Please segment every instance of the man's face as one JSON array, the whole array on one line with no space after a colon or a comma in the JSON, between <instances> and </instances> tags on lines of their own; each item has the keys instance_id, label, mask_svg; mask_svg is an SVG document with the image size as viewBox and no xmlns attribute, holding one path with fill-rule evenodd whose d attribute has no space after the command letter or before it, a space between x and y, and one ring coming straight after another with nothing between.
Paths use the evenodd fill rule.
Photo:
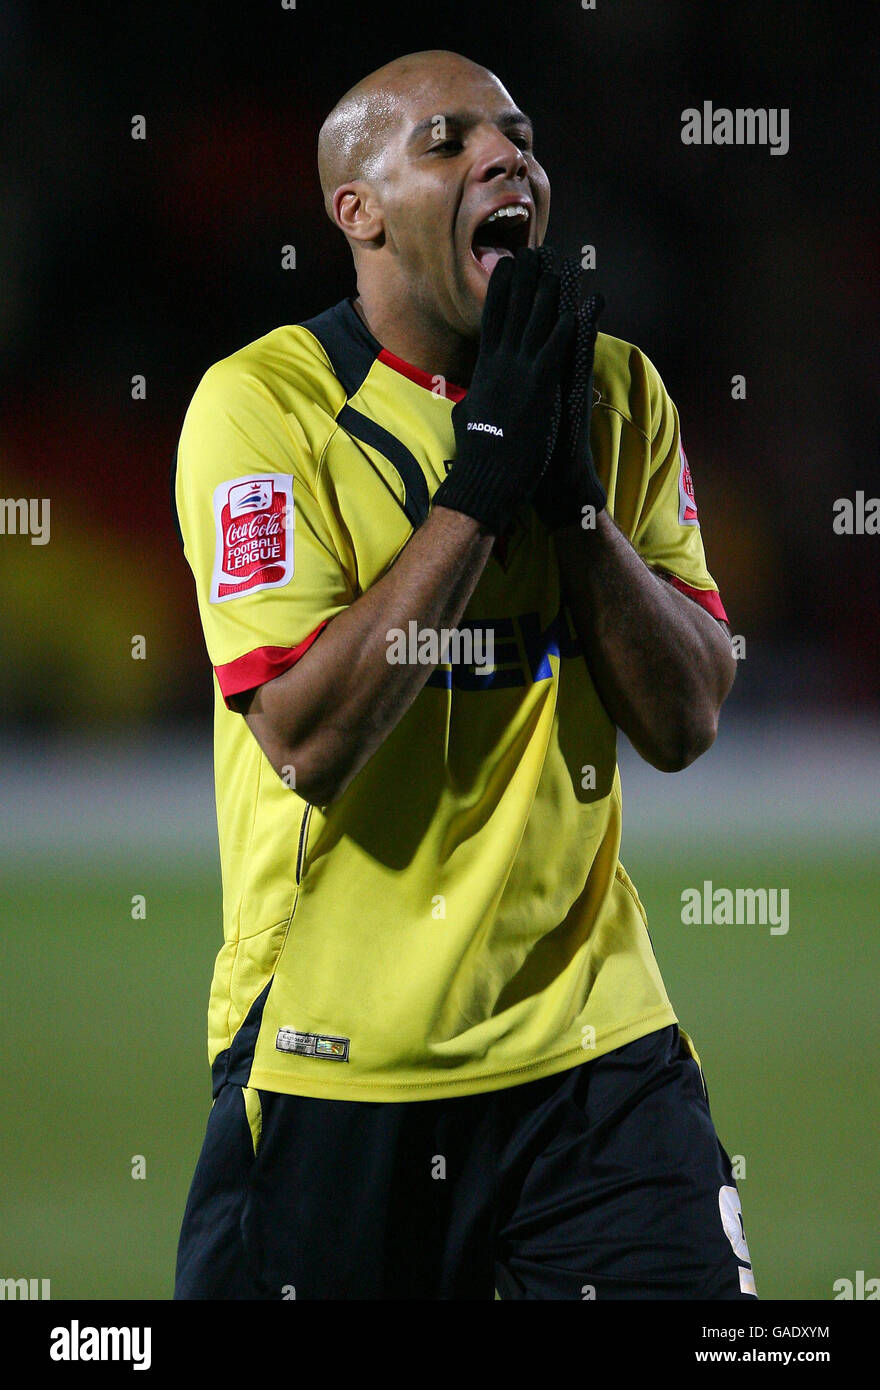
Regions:
<instances>
[{"instance_id":1,"label":"man's face","mask_svg":"<svg viewBox=\"0 0 880 1390\"><path fill-rule=\"evenodd\" d=\"M533 154L531 124L492 75L463 64L451 63L399 91L399 116L382 151L380 176L372 181L382 207L387 248L394 255L409 292L425 314L467 337L478 337L489 277L500 257L543 242L549 213L550 188L548 178Z\"/></svg>"}]
</instances>

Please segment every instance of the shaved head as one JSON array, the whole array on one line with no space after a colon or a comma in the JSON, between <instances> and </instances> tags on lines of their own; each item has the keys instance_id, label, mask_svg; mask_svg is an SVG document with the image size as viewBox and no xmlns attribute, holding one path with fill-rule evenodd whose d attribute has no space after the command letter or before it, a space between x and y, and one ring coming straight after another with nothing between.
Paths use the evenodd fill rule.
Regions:
<instances>
[{"instance_id":1,"label":"shaved head","mask_svg":"<svg viewBox=\"0 0 880 1390\"><path fill-rule=\"evenodd\" d=\"M381 175L383 157L391 131L405 119L407 101L429 92L437 81L453 77L457 68L472 75L479 74L493 83L503 92L502 84L487 70L464 56L445 50L428 50L403 56L383 66L357 83L337 103L321 127L318 143L318 166L325 207L332 219L332 196L339 186L356 180L374 181Z\"/></svg>"}]
</instances>

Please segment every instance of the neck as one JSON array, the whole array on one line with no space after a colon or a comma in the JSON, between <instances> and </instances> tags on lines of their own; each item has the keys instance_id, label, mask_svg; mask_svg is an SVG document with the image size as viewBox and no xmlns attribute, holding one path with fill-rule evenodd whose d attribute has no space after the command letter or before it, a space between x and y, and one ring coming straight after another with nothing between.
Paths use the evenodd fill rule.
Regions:
<instances>
[{"instance_id":1,"label":"neck","mask_svg":"<svg viewBox=\"0 0 880 1390\"><path fill-rule=\"evenodd\" d=\"M393 296L375 296L363 289L353 301L356 310L370 332L388 351L431 376L443 376L447 382L464 387L469 383L479 348L479 342L462 337L445 325L432 323Z\"/></svg>"}]
</instances>

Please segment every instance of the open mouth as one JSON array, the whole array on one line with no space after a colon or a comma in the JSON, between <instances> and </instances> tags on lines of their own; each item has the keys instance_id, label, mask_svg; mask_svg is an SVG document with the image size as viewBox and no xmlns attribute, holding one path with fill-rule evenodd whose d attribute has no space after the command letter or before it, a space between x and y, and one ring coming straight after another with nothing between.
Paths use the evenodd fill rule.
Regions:
<instances>
[{"instance_id":1,"label":"open mouth","mask_svg":"<svg viewBox=\"0 0 880 1390\"><path fill-rule=\"evenodd\" d=\"M472 255L486 275L490 276L498 262L504 256L514 256L518 250L528 246L531 220L530 209L522 204L510 204L494 211L477 227L472 240Z\"/></svg>"}]
</instances>

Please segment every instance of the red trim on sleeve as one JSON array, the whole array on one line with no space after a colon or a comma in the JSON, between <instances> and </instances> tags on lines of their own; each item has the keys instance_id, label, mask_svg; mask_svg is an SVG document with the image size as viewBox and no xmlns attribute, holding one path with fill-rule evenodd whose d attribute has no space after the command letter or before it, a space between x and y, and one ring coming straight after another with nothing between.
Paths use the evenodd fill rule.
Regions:
<instances>
[{"instance_id":1,"label":"red trim on sleeve","mask_svg":"<svg viewBox=\"0 0 880 1390\"><path fill-rule=\"evenodd\" d=\"M215 667L216 676L227 707L231 709L230 698L241 692L255 688L275 678L294 665L311 645L330 620L326 619L296 647L265 646L254 650L226 664Z\"/></svg>"},{"instance_id":2,"label":"red trim on sleeve","mask_svg":"<svg viewBox=\"0 0 880 1390\"><path fill-rule=\"evenodd\" d=\"M444 393L435 390L435 377L405 361L389 351L383 348L379 354L377 360L411 380L429 390L434 394L444 394L446 398L458 402L467 394L467 389L446 381Z\"/></svg>"},{"instance_id":3,"label":"red trim on sleeve","mask_svg":"<svg viewBox=\"0 0 880 1390\"><path fill-rule=\"evenodd\" d=\"M728 618L719 594L718 590L702 590L692 587L673 575L667 575L669 582L679 591L696 602L717 620L729 622Z\"/></svg>"}]
</instances>

